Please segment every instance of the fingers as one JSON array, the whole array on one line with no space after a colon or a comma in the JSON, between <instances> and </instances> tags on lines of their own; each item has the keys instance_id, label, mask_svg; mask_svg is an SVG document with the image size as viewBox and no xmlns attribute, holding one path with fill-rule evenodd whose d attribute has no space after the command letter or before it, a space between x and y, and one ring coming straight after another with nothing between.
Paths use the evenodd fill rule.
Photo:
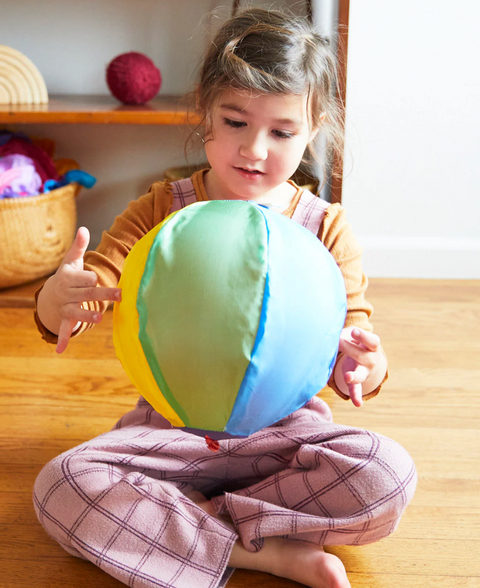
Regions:
<instances>
[{"instance_id":1,"label":"fingers","mask_svg":"<svg viewBox=\"0 0 480 588\"><path fill-rule=\"evenodd\" d=\"M368 376L369 370L363 366L357 365L354 370L344 372L344 379L349 391L349 395L353 403L357 408L363 405L363 383Z\"/></svg>"},{"instance_id":2,"label":"fingers","mask_svg":"<svg viewBox=\"0 0 480 588\"><path fill-rule=\"evenodd\" d=\"M355 407L360 407L363 405L362 386L360 383L359 383L348 385L350 398Z\"/></svg>"},{"instance_id":3,"label":"fingers","mask_svg":"<svg viewBox=\"0 0 480 588\"><path fill-rule=\"evenodd\" d=\"M59 354L63 353L67 347L73 331L81 322L101 322L102 318L103 318L101 313L88 313L90 315L95 315L94 320L86 320L82 321L68 318L62 320L59 331L57 344L56 348L56 352ZM86 316L83 313L82 316ZM84 311L86 313L89 311Z\"/></svg>"},{"instance_id":4,"label":"fingers","mask_svg":"<svg viewBox=\"0 0 480 588\"><path fill-rule=\"evenodd\" d=\"M368 350L364 347L354 342L344 339L340 339L339 350L363 366L367 367L369 370L374 368L376 364L377 360L376 352Z\"/></svg>"},{"instance_id":5,"label":"fingers","mask_svg":"<svg viewBox=\"0 0 480 588\"><path fill-rule=\"evenodd\" d=\"M348 394L354 406L359 407L363 406L363 384L368 376L369 372L368 368L355 362L352 358L347 356L343 358L342 366L343 378L348 390Z\"/></svg>"},{"instance_id":6,"label":"fingers","mask_svg":"<svg viewBox=\"0 0 480 588\"><path fill-rule=\"evenodd\" d=\"M351 336L353 340L357 343L362 345L370 351L375 352L380 348L380 338L375 334L358 328L354 328L351 332Z\"/></svg>"},{"instance_id":7,"label":"fingers","mask_svg":"<svg viewBox=\"0 0 480 588\"><path fill-rule=\"evenodd\" d=\"M76 323L68 319L64 319L61 323L58 336L58 340L56 348L56 352L59 354L63 353L67 347L74 327Z\"/></svg>"},{"instance_id":8,"label":"fingers","mask_svg":"<svg viewBox=\"0 0 480 588\"><path fill-rule=\"evenodd\" d=\"M117 288L109 288L97 287L98 279L95 271L84 271L83 258L89 243L90 235L87 227L80 227L70 248L65 255L60 267L51 279L51 296L55 309L56 321L60 321L60 327L57 322L55 328L59 331L56 353L62 353L67 348L69 340L75 327L79 322L98 323L102 320L102 313L85 309L81 306L83 302L108 302L121 300L121 290Z\"/></svg>"},{"instance_id":9,"label":"fingers","mask_svg":"<svg viewBox=\"0 0 480 588\"><path fill-rule=\"evenodd\" d=\"M344 376L346 384L361 384L365 381L368 376L369 372L368 368L364 366L357 364L354 368L347 371L346 370Z\"/></svg>"},{"instance_id":10,"label":"fingers","mask_svg":"<svg viewBox=\"0 0 480 588\"><path fill-rule=\"evenodd\" d=\"M56 350L57 353L62 353L67 347L73 331L79 323L93 323L97 324L101 322L103 318L102 313L94 311L87 310L78 305L71 304L64 308L65 318L62 319L60 326Z\"/></svg>"},{"instance_id":11,"label":"fingers","mask_svg":"<svg viewBox=\"0 0 480 588\"><path fill-rule=\"evenodd\" d=\"M357 407L363 406L363 385L374 371L381 357L381 351L380 338L375 334L364 330L357 327L353 328L350 327L343 329L339 344L339 350L345 354L342 364L343 377L353 404Z\"/></svg>"},{"instance_id":12,"label":"fingers","mask_svg":"<svg viewBox=\"0 0 480 588\"><path fill-rule=\"evenodd\" d=\"M56 278L55 290L58 303L62 307L69 304L93 301L103 301L108 302L121 301L121 289L117 288L97 287L98 278L94 271L77 270L68 265L64 265L57 271Z\"/></svg>"},{"instance_id":13,"label":"fingers","mask_svg":"<svg viewBox=\"0 0 480 588\"><path fill-rule=\"evenodd\" d=\"M121 300L121 289L115 288L93 287L91 288L72 288L69 293L69 301L73 303L74 302L80 303L90 301L97 301L102 302L113 301L113 302Z\"/></svg>"},{"instance_id":14,"label":"fingers","mask_svg":"<svg viewBox=\"0 0 480 588\"><path fill-rule=\"evenodd\" d=\"M70 304L65 307L63 312L64 320L68 320L75 323L82 322L95 324L101 322L103 316L101 312L96 311L92 310L88 310L77 304Z\"/></svg>"},{"instance_id":15,"label":"fingers","mask_svg":"<svg viewBox=\"0 0 480 588\"><path fill-rule=\"evenodd\" d=\"M65 279L69 281L65 284L70 288L81 288L96 287L98 279L97 275L94 271L80 270L76 270L69 267L64 267Z\"/></svg>"},{"instance_id":16,"label":"fingers","mask_svg":"<svg viewBox=\"0 0 480 588\"><path fill-rule=\"evenodd\" d=\"M80 227L77 232L76 236L70 248L65 255L62 264L73 264L83 261L83 257L88 246L90 238L89 230L85 227Z\"/></svg>"}]
</instances>

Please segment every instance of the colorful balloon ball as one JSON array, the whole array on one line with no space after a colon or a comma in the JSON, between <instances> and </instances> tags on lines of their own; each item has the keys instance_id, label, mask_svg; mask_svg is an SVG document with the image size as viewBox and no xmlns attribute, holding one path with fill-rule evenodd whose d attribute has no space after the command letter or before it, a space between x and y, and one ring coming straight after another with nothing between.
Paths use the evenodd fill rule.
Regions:
<instances>
[{"instance_id":1,"label":"colorful balloon ball","mask_svg":"<svg viewBox=\"0 0 480 588\"><path fill-rule=\"evenodd\" d=\"M235 436L247 436L276 422L301 407L326 385L334 365L346 313L346 295L342 275L331 254L313 234L288 218L252 202L233 200L195 203L171 215L136 243L126 259L119 286L122 290L122 301L114 307L114 343L117 355L133 383L144 398L174 426L221 432Z\"/></svg>"}]
</instances>

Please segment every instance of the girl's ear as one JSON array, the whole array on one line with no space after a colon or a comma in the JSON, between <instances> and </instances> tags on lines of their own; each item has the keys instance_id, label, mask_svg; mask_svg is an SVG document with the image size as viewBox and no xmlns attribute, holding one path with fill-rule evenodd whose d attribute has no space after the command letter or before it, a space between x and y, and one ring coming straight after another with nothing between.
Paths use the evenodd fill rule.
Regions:
<instances>
[{"instance_id":1,"label":"girl's ear","mask_svg":"<svg viewBox=\"0 0 480 588\"><path fill-rule=\"evenodd\" d=\"M322 112L319 117L319 126L318 126L313 130L312 131L310 135L310 139L309 142L313 141L318 133L320 129L320 125L322 125L326 117L326 112Z\"/></svg>"},{"instance_id":2,"label":"girl's ear","mask_svg":"<svg viewBox=\"0 0 480 588\"><path fill-rule=\"evenodd\" d=\"M318 127L312 131L310 135L309 142L309 143L313 141L317 135L320 129Z\"/></svg>"}]
</instances>

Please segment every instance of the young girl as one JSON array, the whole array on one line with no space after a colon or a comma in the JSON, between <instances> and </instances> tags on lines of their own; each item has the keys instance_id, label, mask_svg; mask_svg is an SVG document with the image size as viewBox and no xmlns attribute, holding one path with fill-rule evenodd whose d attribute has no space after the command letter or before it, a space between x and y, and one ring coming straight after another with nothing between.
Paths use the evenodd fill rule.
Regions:
<instances>
[{"instance_id":1,"label":"young girl","mask_svg":"<svg viewBox=\"0 0 480 588\"><path fill-rule=\"evenodd\" d=\"M322 549L324 545L361 545L386 537L395 529L416 485L415 468L408 453L394 441L367 431L334 424L327 403L316 397L292 415L244 439L219 439L219 451L211 453L203 438L173 427L141 397L135 409L121 419L113 430L54 459L42 470L35 484L34 501L39 519L49 534L71 554L89 560L130 586L192 588L224 586L235 567L265 571L316 588L345 588L350 586L342 561ZM335 81L334 59L326 40L317 34L309 24L274 11L250 9L229 20L219 32L206 55L197 90L197 102L205 124L204 146L211 167L177 183L158 182L118 218L95 252L85 253L89 238L87 229L81 228L57 273L49 279L37 296L36 320L43 337L63 353L70 338L100 321L108 302L122 298L117 285L125 258L135 243L172 211L195 201L223 199L252 200L269 206L316 233L335 258L346 281L348 311L336 365L329 384L339 394L359 407L364 399L376 395L386 377L386 358L368 320L373 309L364 299L366 281L361 268L359 249L339 204L329 205L289 180L319 130L335 146L341 145L339 109L332 93Z\"/></svg>"}]
</instances>

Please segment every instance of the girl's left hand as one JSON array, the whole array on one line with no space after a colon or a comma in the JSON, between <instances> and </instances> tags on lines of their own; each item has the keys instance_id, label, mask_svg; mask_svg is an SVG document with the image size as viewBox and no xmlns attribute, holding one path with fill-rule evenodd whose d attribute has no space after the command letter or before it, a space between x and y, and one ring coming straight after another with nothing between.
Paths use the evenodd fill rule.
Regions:
<instances>
[{"instance_id":1,"label":"girl's left hand","mask_svg":"<svg viewBox=\"0 0 480 588\"><path fill-rule=\"evenodd\" d=\"M349 395L356 408L362 406L363 402L362 396L375 389L383 379L386 369L386 361L380 345L380 338L375 334L356 327L343 328L338 349L345 354L336 369L341 368L341 375L335 372L335 380L340 389ZM368 379L371 389L363 390ZM344 380L344 387L339 379L339 375Z\"/></svg>"}]
</instances>

